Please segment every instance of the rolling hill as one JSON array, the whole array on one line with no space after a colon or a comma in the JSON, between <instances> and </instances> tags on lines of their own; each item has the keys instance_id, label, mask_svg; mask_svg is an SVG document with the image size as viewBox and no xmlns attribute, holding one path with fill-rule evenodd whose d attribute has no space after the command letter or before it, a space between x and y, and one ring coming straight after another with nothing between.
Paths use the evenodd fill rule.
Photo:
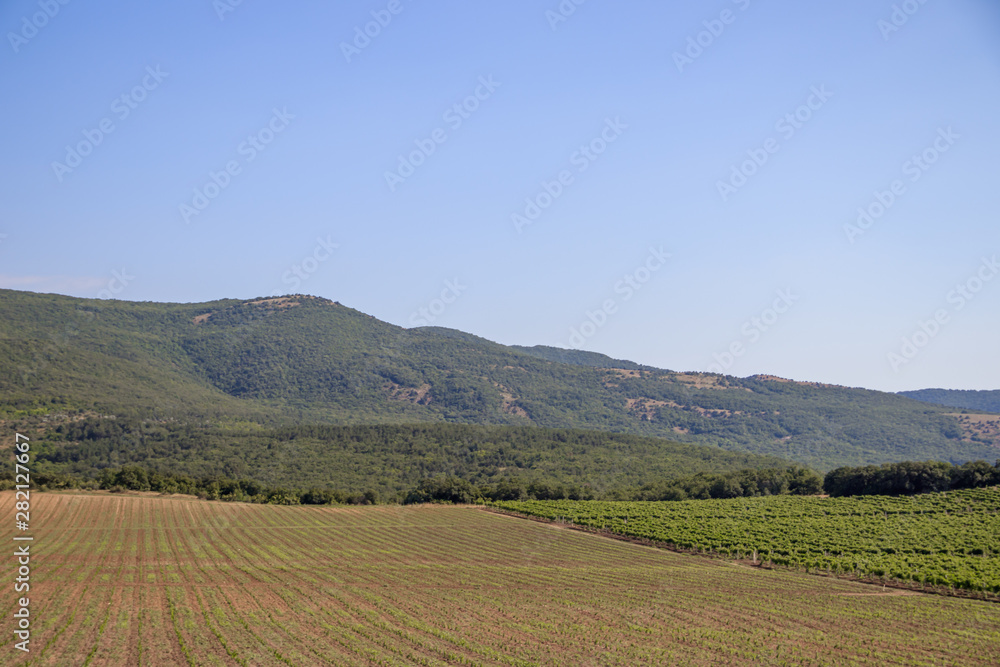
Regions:
<instances>
[{"instance_id":1,"label":"rolling hill","mask_svg":"<svg viewBox=\"0 0 1000 667\"><path fill-rule=\"evenodd\" d=\"M270 428L308 424L408 424L428 422L586 429L650 436L788 459L825 470L838 466L933 458L953 462L998 456L997 441L968 431L950 409L887 393L761 376L745 378L657 369L586 352L503 346L470 334L436 327L403 329L326 299L302 295L189 304L105 301L0 290L0 419L39 419L48 414L112 414L120 417L189 423L256 424Z\"/></svg>"},{"instance_id":2,"label":"rolling hill","mask_svg":"<svg viewBox=\"0 0 1000 667\"><path fill-rule=\"evenodd\" d=\"M979 391L967 390L924 389L920 390L897 392L901 395L924 402L956 408L996 413L1000 413L1000 390Z\"/></svg>"}]
</instances>

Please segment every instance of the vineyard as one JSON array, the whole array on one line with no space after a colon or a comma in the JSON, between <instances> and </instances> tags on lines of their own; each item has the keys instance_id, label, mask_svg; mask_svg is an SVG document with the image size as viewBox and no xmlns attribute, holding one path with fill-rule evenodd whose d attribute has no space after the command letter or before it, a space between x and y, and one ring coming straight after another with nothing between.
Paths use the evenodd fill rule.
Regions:
<instances>
[{"instance_id":1,"label":"vineyard","mask_svg":"<svg viewBox=\"0 0 1000 667\"><path fill-rule=\"evenodd\" d=\"M522 501L496 503L503 509L673 545L679 548L827 573L899 580L927 586L979 592L993 600L1000 591L1000 487L903 497L869 496L838 498L780 496L742 499L669 502Z\"/></svg>"},{"instance_id":2,"label":"vineyard","mask_svg":"<svg viewBox=\"0 0 1000 667\"><path fill-rule=\"evenodd\" d=\"M31 581L32 653L24 654L12 647L14 595L10 587L0 603L0 656L6 665L218 665L229 666L370 665L641 665L645 664L902 665L994 665L1000 662L1000 605L902 591L790 572L769 571L640 546L460 506L293 507L212 502L151 496L42 494L32 494L34 529ZM13 526L13 494L0 492L4 526ZM638 521L638 506L632 506L628 524ZM598 506L561 504L564 510ZM0 538L11 544L11 527Z\"/></svg>"}]
</instances>

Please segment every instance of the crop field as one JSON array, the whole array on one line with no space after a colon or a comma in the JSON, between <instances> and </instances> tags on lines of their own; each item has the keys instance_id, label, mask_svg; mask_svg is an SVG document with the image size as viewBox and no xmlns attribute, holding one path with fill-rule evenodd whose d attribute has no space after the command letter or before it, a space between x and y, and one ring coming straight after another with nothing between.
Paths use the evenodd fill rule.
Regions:
<instances>
[{"instance_id":1,"label":"crop field","mask_svg":"<svg viewBox=\"0 0 1000 667\"><path fill-rule=\"evenodd\" d=\"M10 665L681 665L995 665L1000 663L1000 605L904 591L786 571L770 571L639 546L545 524L460 506L292 507L211 502L169 497L32 493L31 653L13 647L13 584L0 599L0 662ZM13 544L14 497L1 492L5 544ZM8 583L14 580L14 559L8 556Z\"/></svg>"},{"instance_id":2,"label":"crop field","mask_svg":"<svg viewBox=\"0 0 1000 667\"><path fill-rule=\"evenodd\" d=\"M685 549L709 552L750 560L755 555L762 561L814 571L870 577L887 578L929 586L979 592L995 600L1000 590L1000 488L983 488L905 497L868 496L833 498L787 496L671 502L522 501L496 503L504 509L666 543Z\"/></svg>"}]
</instances>

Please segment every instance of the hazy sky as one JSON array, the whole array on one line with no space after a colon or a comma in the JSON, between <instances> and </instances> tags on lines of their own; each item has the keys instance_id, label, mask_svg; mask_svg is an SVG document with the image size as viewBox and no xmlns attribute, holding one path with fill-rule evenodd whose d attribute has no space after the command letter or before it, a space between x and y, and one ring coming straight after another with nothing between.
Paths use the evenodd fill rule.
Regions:
<instances>
[{"instance_id":1,"label":"hazy sky","mask_svg":"<svg viewBox=\"0 0 1000 667\"><path fill-rule=\"evenodd\" d=\"M13 0L0 4L0 84L4 133L0 162L0 287L125 300L194 301L300 292L323 296L399 325L433 324L461 329L503 343L579 347L670 369L757 373L890 390L930 387L985 389L1000 388L1000 230L1000 7L994 0L618 2L586 0L292 2L185 0L162 3Z\"/></svg>"}]
</instances>

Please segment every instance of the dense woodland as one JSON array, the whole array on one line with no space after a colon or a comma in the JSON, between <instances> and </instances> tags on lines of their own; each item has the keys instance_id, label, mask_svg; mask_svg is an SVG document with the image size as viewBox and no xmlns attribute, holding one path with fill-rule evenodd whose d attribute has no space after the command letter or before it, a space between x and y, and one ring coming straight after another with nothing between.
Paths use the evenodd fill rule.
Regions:
<instances>
[{"instance_id":1,"label":"dense woodland","mask_svg":"<svg viewBox=\"0 0 1000 667\"><path fill-rule=\"evenodd\" d=\"M141 466L130 465L115 469L103 469L96 479L61 473L40 473L34 475L34 482L40 490L95 489L115 491L135 491L195 495L201 499L287 505L368 504L391 503L474 503L526 500L669 500L750 497L772 495L803 495L819 493L822 479L815 472L795 467L783 469L751 469L721 474L700 473L696 475L636 489L624 488L601 491L588 484L562 483L540 479L529 481L511 477L475 484L464 478L444 475L424 479L411 488L382 494L376 487L359 492L326 487L301 488L269 485L250 479L234 479L223 476L195 477L149 470ZM0 474L0 489L14 488L12 473Z\"/></svg>"},{"instance_id":2,"label":"dense woodland","mask_svg":"<svg viewBox=\"0 0 1000 667\"><path fill-rule=\"evenodd\" d=\"M971 461L956 467L948 463L931 461L919 462L905 462L850 468L839 468L827 473L823 481L823 489L832 496L877 495L908 495L1000 485L1000 459L992 466L984 461Z\"/></svg>"},{"instance_id":3,"label":"dense woodland","mask_svg":"<svg viewBox=\"0 0 1000 667\"><path fill-rule=\"evenodd\" d=\"M535 500L672 501L742 498L789 495L810 496L826 492L832 497L874 495L896 496L1000 486L1000 460L995 466L979 461L956 466L938 462L909 462L831 471L823 479L814 471L801 467L744 469L727 473L703 473L631 487L600 490L588 484L563 483L542 479L527 480L515 477L504 477L476 484L465 478L447 474L426 478L410 488L383 494L376 488L357 491L315 486L308 488L272 486L250 479L234 479L223 476L195 477L149 470L135 465L103 469L95 479L64 473L35 473L34 483L44 490L80 488L196 495L201 499L289 505L365 504L392 503L472 503ZM14 481L11 472L0 475L0 489L13 488Z\"/></svg>"},{"instance_id":4,"label":"dense woodland","mask_svg":"<svg viewBox=\"0 0 1000 667\"><path fill-rule=\"evenodd\" d=\"M339 426L293 426L268 429L253 425L214 426L93 417L48 428L35 437L32 448L37 472L72 475L84 479L97 479L104 470L136 465L165 474L180 474L196 478L252 479L272 487L301 488L322 487L357 493L372 489L387 498L407 491L428 477L445 476L459 477L479 486L513 480L526 486L532 483L588 487L595 493L693 474L788 466L788 462L777 458L672 442L657 438L583 430L446 424Z\"/></svg>"}]
</instances>

